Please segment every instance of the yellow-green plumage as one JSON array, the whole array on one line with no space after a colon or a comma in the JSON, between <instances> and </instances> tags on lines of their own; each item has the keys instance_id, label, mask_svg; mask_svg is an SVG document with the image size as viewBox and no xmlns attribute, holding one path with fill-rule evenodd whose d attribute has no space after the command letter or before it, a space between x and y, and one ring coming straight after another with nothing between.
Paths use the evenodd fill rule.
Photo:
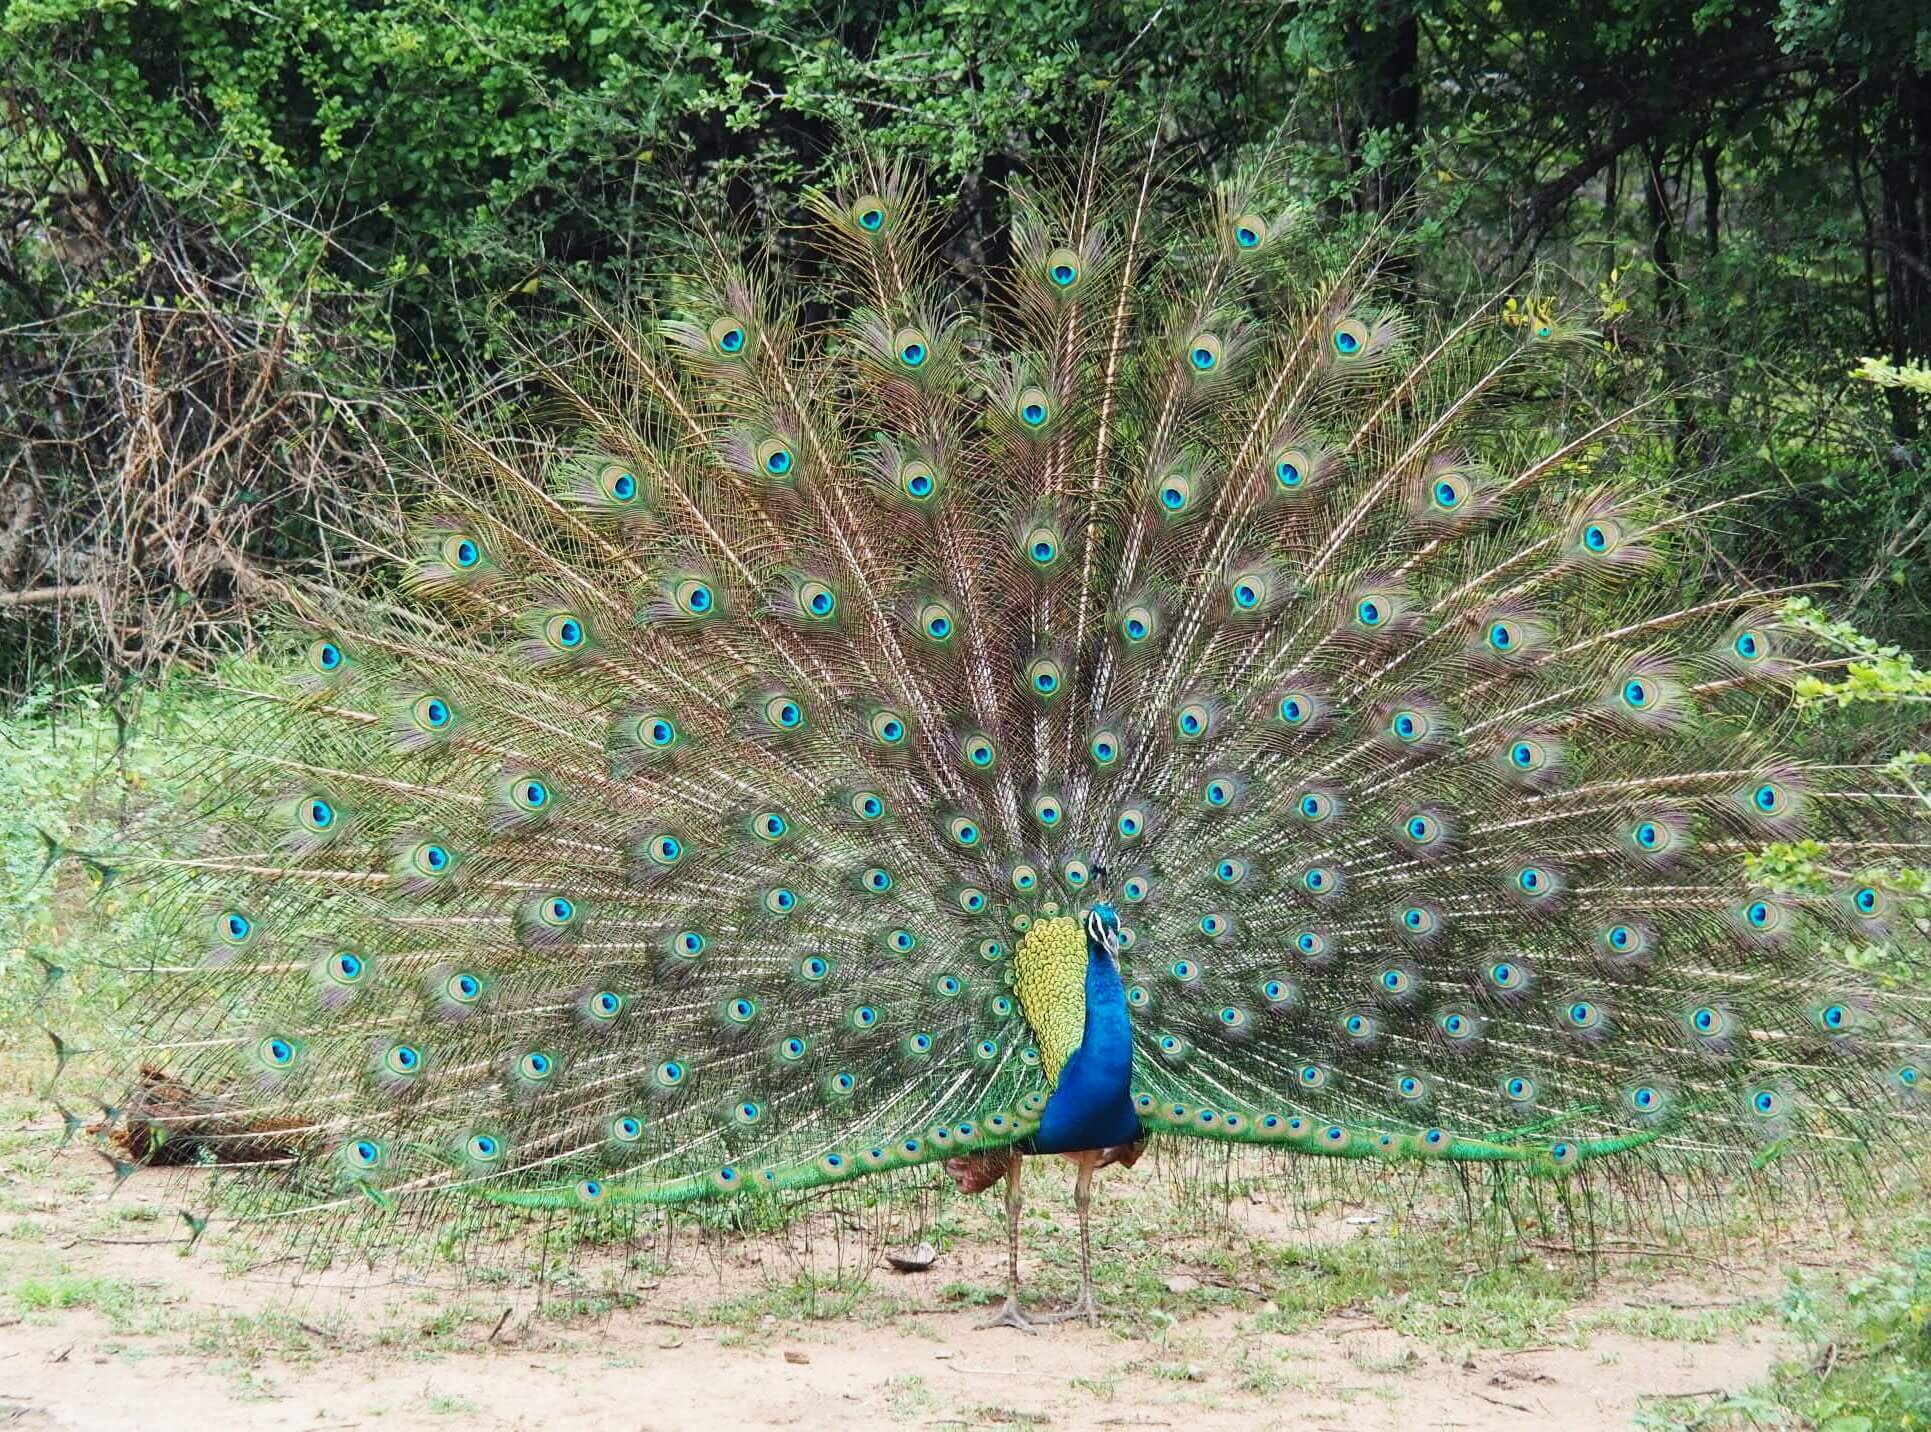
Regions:
<instances>
[{"instance_id":1,"label":"yellow-green plumage","mask_svg":"<svg viewBox=\"0 0 1931 1432\"><path fill-rule=\"evenodd\" d=\"M1016 996L1039 1050L1040 1064L1048 1082L1056 1085L1062 1067L1080 1043L1086 1016L1085 985L1088 955L1081 922L1065 915L1038 919L1019 942L1013 953Z\"/></svg>"}]
</instances>

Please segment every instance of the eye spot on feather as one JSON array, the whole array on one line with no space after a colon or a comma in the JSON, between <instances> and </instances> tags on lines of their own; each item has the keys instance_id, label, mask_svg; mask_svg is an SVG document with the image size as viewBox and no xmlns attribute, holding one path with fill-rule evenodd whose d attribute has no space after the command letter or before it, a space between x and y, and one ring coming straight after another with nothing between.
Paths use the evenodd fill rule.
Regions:
<instances>
[{"instance_id":1,"label":"eye spot on feather","mask_svg":"<svg viewBox=\"0 0 1931 1432\"><path fill-rule=\"evenodd\" d=\"M1429 498L1431 505L1437 512L1452 513L1463 507L1471 495L1470 485L1466 479L1458 475L1444 475L1434 480L1429 489Z\"/></svg>"},{"instance_id":2,"label":"eye spot on feather","mask_svg":"<svg viewBox=\"0 0 1931 1432\"><path fill-rule=\"evenodd\" d=\"M1013 411L1025 429L1037 432L1044 429L1049 423L1053 414L1052 400L1045 390L1036 386L1030 386L1021 391L1016 398Z\"/></svg>"},{"instance_id":3,"label":"eye spot on feather","mask_svg":"<svg viewBox=\"0 0 1931 1432\"><path fill-rule=\"evenodd\" d=\"M732 358L740 356L747 350L748 336L744 325L737 319L728 315L714 320L709 329L708 334L714 352L721 356Z\"/></svg>"},{"instance_id":4,"label":"eye spot on feather","mask_svg":"<svg viewBox=\"0 0 1931 1432\"><path fill-rule=\"evenodd\" d=\"M1367 344L1367 327L1358 320L1346 319L1336 325L1332 331L1330 341L1335 353L1344 358L1351 358L1361 353Z\"/></svg>"},{"instance_id":5,"label":"eye spot on feather","mask_svg":"<svg viewBox=\"0 0 1931 1432\"><path fill-rule=\"evenodd\" d=\"M913 501L923 504L935 496L939 487L939 479L936 470L922 460L914 460L902 465L899 474L900 490Z\"/></svg>"},{"instance_id":6,"label":"eye spot on feather","mask_svg":"<svg viewBox=\"0 0 1931 1432\"><path fill-rule=\"evenodd\" d=\"M712 614L716 606L715 594L709 584L699 579L687 578L678 582L673 589L673 600L685 615L696 618L703 618Z\"/></svg>"},{"instance_id":7,"label":"eye spot on feather","mask_svg":"<svg viewBox=\"0 0 1931 1432\"><path fill-rule=\"evenodd\" d=\"M1034 659L1026 668L1026 684L1035 696L1044 699L1049 699L1058 695L1064 687L1066 674L1061 662L1049 657L1040 657Z\"/></svg>"},{"instance_id":8,"label":"eye spot on feather","mask_svg":"<svg viewBox=\"0 0 1931 1432\"><path fill-rule=\"evenodd\" d=\"M799 731L807 725L807 713L804 704L795 697L781 694L768 698L763 705L763 715L767 724L776 731L786 733Z\"/></svg>"},{"instance_id":9,"label":"eye spot on feather","mask_svg":"<svg viewBox=\"0 0 1931 1432\"><path fill-rule=\"evenodd\" d=\"M1405 745L1414 745L1426 739L1432 731L1432 723L1424 713L1415 710L1403 709L1395 712L1390 719L1388 729L1395 739Z\"/></svg>"},{"instance_id":10,"label":"eye spot on feather","mask_svg":"<svg viewBox=\"0 0 1931 1432\"><path fill-rule=\"evenodd\" d=\"M257 1047L257 1052L264 1063L273 1068L286 1068L294 1062L296 1055L296 1049L293 1043L287 1039L277 1036L262 1040Z\"/></svg>"}]
</instances>

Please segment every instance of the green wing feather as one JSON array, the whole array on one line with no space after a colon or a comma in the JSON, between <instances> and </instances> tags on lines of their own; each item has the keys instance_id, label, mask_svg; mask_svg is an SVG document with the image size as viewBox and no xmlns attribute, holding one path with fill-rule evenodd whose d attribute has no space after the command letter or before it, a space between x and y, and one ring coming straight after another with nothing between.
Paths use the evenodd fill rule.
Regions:
<instances>
[{"instance_id":1,"label":"green wing feather","mask_svg":"<svg viewBox=\"0 0 1931 1432\"><path fill-rule=\"evenodd\" d=\"M1440 328L1388 306L1379 241L1343 251L1262 172L1198 196L1094 169L1014 190L1013 268L976 307L933 257L934 208L905 170L860 156L847 192L812 195L836 292L730 262L728 236L698 234L673 314L643 327L587 304L574 349L534 356L570 431L452 432L400 553L399 596L308 593L288 635L288 679L243 692L205 751L202 826L183 852L140 861L175 938L147 951L132 1035L100 1078L113 1103L150 1067L214 1102L217 1118L147 1112L158 1134L261 1152L233 1180L245 1209L270 1216L479 1196L527 1206L678 1201L742 1189L808 1187L1024 1138L1068 1049L1067 1000L1012 970L1014 944L1105 888L1123 912L1141 1108L1150 1127L1333 1155L1571 1164L1628 1152L1748 1160L1769 1147L1837 1153L1923 1129L1924 1006L1874 986L1830 954L1852 939L1923 940L1886 872L1926 847L1871 772L1790 755L1790 683L1823 663L1764 594L1685 590L1689 524L1627 460L1637 413L1564 430L1551 395L1587 335L1491 302ZM1801 832L1842 882L1830 895L1772 896L1744 883L1745 853Z\"/></svg>"}]
</instances>

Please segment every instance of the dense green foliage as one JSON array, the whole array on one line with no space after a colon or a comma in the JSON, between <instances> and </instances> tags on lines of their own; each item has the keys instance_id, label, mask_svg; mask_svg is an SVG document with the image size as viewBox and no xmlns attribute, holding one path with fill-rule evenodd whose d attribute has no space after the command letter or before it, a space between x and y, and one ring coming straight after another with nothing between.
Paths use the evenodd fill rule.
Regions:
<instances>
[{"instance_id":1,"label":"dense green foliage","mask_svg":"<svg viewBox=\"0 0 1931 1432\"><path fill-rule=\"evenodd\" d=\"M1743 578L1836 583L1834 605L1881 635L1922 648L1931 604L1931 507L1921 386L1857 381L1859 360L1924 361L1931 353L1931 27L1907 7L1849 0L1599 0L1190 7L1027 0L844 4L417 3L5 0L0 5L0 82L8 102L0 175L11 219L0 255L0 432L0 681L31 686L51 653L105 650L110 673L218 640L262 577L310 567L343 545L336 530L393 483L373 454L411 407L380 395L462 388L550 318L546 272L615 296L651 293L670 234L694 208L730 207L788 243L780 196L821 172L850 133L914 158L955 201L953 242L962 256L1000 257L1006 176L1040 155L1085 142L1102 110L1124 136L1157 132L1173 169L1205 179L1270 139L1338 227L1404 206L1421 220L1408 278L1422 297L1447 302L1506 283L1584 310L1606 336L1600 401L1665 389L1653 459L1659 476L1766 497L1712 539Z\"/></svg>"}]
</instances>

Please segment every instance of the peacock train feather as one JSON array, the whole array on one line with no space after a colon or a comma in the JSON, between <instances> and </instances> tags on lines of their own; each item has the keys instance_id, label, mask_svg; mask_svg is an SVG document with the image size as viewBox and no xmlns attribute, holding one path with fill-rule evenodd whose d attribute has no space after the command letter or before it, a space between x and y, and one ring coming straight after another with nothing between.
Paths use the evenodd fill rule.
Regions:
<instances>
[{"instance_id":1,"label":"peacock train feather","mask_svg":"<svg viewBox=\"0 0 1931 1432\"><path fill-rule=\"evenodd\" d=\"M187 1139L221 1157L245 1212L290 1221L479 1200L548 1209L649 1204L822 1185L942 1159L999 1173L1070 1115L1053 1097L1101 1067L1101 1006L1120 1012L1104 1141L1117 1154L1149 1131L1327 1158L1483 1162L1556 1175L1612 1160L1755 1162L1773 1151L1834 1170L1868 1147L1925 1134L1926 1009L1837 957L1852 941L1922 941L1918 913L1886 872L1923 858L1924 835L1874 774L1792 754L1786 696L1823 659L1777 617L1778 593L1685 589L1687 514L1624 464L1633 413L1559 431L1544 399L1587 335L1491 302L1442 325L1390 303L1376 245L1343 252L1261 172L1200 197L1087 169L1015 190L1010 270L974 275L977 304L934 253L935 208L908 171L860 155L843 191L808 195L830 289L734 259L728 236L700 234L670 307L642 322L587 309L570 346L535 358L554 400L518 431L451 433L409 533L368 535L399 563L391 595L309 590L289 612L286 678L243 693L204 752L202 825L170 855L131 855L172 938L141 950L129 1040L96 1063L104 1099L163 1077L215 1103L213 1121L146 1104L144 1157ZM1746 883L1744 855L1801 836L1842 888L1782 896Z\"/></svg>"}]
</instances>

